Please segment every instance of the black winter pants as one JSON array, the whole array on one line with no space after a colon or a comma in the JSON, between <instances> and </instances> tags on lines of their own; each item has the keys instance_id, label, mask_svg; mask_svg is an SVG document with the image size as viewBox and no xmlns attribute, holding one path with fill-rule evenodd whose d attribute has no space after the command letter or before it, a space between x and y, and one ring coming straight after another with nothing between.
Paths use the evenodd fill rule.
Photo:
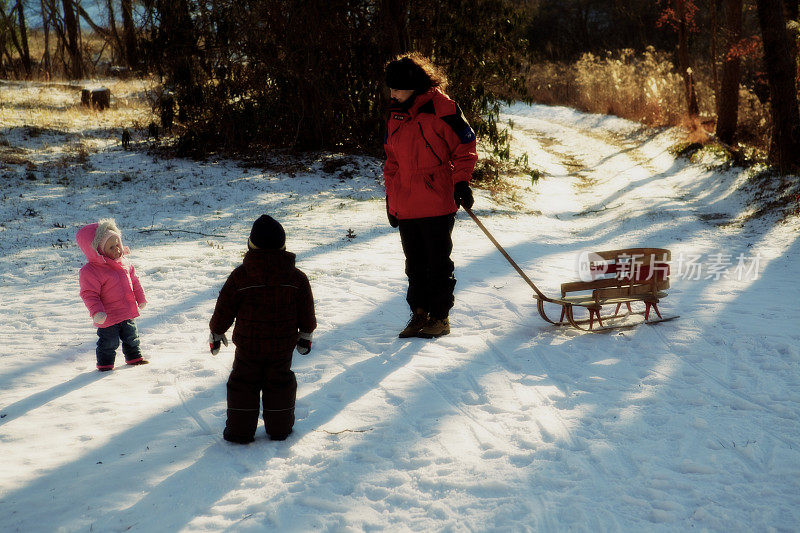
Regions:
<instances>
[{"instance_id":1,"label":"black winter pants","mask_svg":"<svg viewBox=\"0 0 800 533\"><path fill-rule=\"evenodd\" d=\"M455 213L437 217L399 220L399 228L402 245L406 260L406 272L408 279L407 301L412 310L423 307L433 318L446 318L454 304L454 289L456 282L454 275L454 264L450 258L453 246L451 236L454 225Z\"/></svg>"},{"instance_id":2,"label":"black winter pants","mask_svg":"<svg viewBox=\"0 0 800 533\"><path fill-rule=\"evenodd\" d=\"M274 439L284 439L291 431L295 420L294 411L297 386L295 374L290 370L292 351L284 358L272 358L254 357L241 349L237 348L231 374L227 383L227 417L225 435L247 441L252 440L256 431L261 403L263 402L263 416L267 434Z\"/></svg>"}]
</instances>

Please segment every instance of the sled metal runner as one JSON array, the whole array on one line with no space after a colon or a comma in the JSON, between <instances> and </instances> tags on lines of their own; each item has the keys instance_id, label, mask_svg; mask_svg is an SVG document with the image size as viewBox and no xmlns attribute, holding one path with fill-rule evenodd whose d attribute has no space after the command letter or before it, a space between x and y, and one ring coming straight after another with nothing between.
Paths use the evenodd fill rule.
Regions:
<instances>
[{"instance_id":1,"label":"sled metal runner","mask_svg":"<svg viewBox=\"0 0 800 533\"><path fill-rule=\"evenodd\" d=\"M534 291L533 298L537 300L537 310L544 320L556 326L571 326L580 330L593 333L635 327L643 323L650 324L671 320L679 316L662 316L657 304L667 295L669 285L669 262L672 256L669 250L658 248L633 248L595 252L587 256L589 271L595 279L588 281L575 281L561 284L561 296L557 298L548 297L532 281L491 234L470 208L463 208L522 278ZM545 312L545 303L560 306L560 319L554 320ZM588 318L575 318L575 308L587 310ZM603 306L616 306L613 314L600 315ZM645 304L644 311L633 311L631 303ZM626 312L620 314L623 304ZM652 310L657 317L651 319Z\"/></svg>"}]
</instances>

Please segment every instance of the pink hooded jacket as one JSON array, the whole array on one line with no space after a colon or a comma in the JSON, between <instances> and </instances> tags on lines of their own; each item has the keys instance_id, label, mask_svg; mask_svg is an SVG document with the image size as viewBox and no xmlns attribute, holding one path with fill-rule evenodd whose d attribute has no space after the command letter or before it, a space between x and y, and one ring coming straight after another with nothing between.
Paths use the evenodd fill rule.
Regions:
<instances>
[{"instance_id":1,"label":"pink hooded jacket","mask_svg":"<svg viewBox=\"0 0 800 533\"><path fill-rule=\"evenodd\" d=\"M139 316L139 304L146 303L144 292L131 264L123 255L117 262L102 255L91 246L99 224L95 223L83 227L77 232L76 241L88 259L88 263L81 268L79 273L80 295L92 317L99 312L107 313L107 320L102 324L94 324L97 328L110 326Z\"/></svg>"}]
</instances>

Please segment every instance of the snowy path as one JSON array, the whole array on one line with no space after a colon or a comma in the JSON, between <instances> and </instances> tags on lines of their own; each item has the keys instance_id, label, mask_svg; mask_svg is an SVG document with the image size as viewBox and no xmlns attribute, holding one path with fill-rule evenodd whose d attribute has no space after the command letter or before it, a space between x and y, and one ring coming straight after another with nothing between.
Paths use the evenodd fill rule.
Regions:
<instances>
[{"instance_id":1,"label":"snowy path","mask_svg":"<svg viewBox=\"0 0 800 533\"><path fill-rule=\"evenodd\" d=\"M800 523L800 312L797 307L800 246L797 220L783 225L764 220L729 225L746 210L739 171L717 172L672 157L673 132L648 133L625 121L550 107L517 105L505 110L516 126L514 146L548 177L534 186L519 181L527 214L513 211L478 191L475 212L543 291L555 294L560 282L576 278L575 261L581 251L643 245L671 248L673 255L673 288L663 307L683 317L676 321L594 336L550 327L539 318L528 288L472 222L460 212L454 233L457 283L452 334L434 341L396 338L407 317L402 253L397 233L385 223L379 161L357 157L327 175L318 161L284 174L215 161L158 160L141 152L125 152L98 133L88 168L41 170L29 181L23 169L6 170L0 216L0 380L0 531L350 530L679 531L790 531ZM286 442L231 446L220 439L225 417L225 383L233 355L231 347L212 358L206 348L207 325L221 282L241 259L250 223L263 211L277 217L287 229L288 245L311 280L320 324L310 356L294 358L299 385L295 432ZM121 368L105 376L94 372L94 334L77 293L77 272L83 261L73 237L80 225L113 215L123 231L150 302L139 323L149 367ZM758 278L681 273L678 259L699 256L703 269L715 262L715 253L731 256L726 272L732 275L739 255L758 259ZM138 231L154 227L190 230L221 237ZM2 131L11 142L23 143L16 128Z\"/></svg>"}]
</instances>

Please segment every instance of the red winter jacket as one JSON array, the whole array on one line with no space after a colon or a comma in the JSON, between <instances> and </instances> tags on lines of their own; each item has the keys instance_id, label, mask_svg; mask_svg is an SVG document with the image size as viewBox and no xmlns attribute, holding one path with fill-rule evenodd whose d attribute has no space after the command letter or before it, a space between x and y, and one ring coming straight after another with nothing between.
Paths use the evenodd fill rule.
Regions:
<instances>
[{"instance_id":1,"label":"red winter jacket","mask_svg":"<svg viewBox=\"0 0 800 533\"><path fill-rule=\"evenodd\" d=\"M408 111L397 107L390 108L387 132L384 146L387 156L384 168L384 178L388 201L389 212L399 219L411 219L445 215L458 211L453 196L454 183L470 180L477 158L475 133L466 121L457 104L437 88L433 88L417 96Z\"/></svg>"}]
</instances>

